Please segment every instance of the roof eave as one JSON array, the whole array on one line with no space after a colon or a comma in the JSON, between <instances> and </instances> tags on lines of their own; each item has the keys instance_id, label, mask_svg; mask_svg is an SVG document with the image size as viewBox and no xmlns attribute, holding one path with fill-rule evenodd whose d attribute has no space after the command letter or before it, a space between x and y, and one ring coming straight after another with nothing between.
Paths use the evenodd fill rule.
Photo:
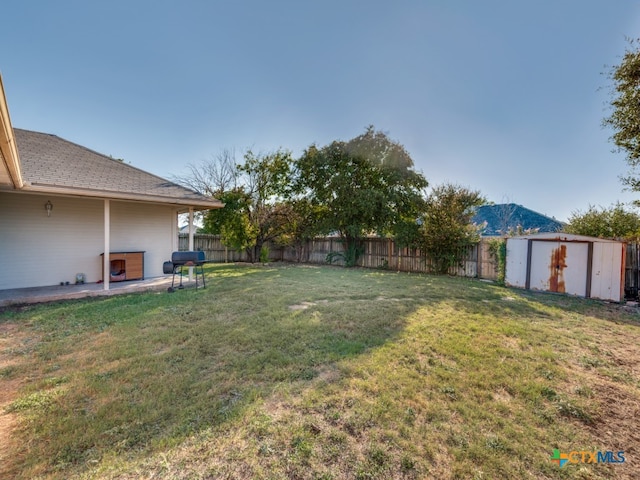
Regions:
<instances>
[{"instance_id":1,"label":"roof eave","mask_svg":"<svg viewBox=\"0 0 640 480\"><path fill-rule=\"evenodd\" d=\"M0 148L4 162L6 168L10 179L13 184L14 188L20 189L23 188L24 184L21 172L19 157L12 125L11 122L1 74L0 77Z\"/></svg>"},{"instance_id":2,"label":"roof eave","mask_svg":"<svg viewBox=\"0 0 640 480\"><path fill-rule=\"evenodd\" d=\"M25 184L22 191L26 192L34 193L95 198L145 202L152 203L157 203L201 210L207 210L221 208L225 205L218 200L212 199L195 199L175 197L169 197L153 195L137 194L122 192L96 190L37 184Z\"/></svg>"}]
</instances>

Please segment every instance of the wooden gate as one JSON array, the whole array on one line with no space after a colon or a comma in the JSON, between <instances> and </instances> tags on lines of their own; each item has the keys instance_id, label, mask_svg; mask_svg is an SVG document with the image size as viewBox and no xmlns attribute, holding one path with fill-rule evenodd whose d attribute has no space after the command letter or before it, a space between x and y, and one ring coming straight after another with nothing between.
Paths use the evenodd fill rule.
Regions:
<instances>
[{"instance_id":1,"label":"wooden gate","mask_svg":"<svg viewBox=\"0 0 640 480\"><path fill-rule=\"evenodd\" d=\"M627 245L625 271L625 298L628 300L637 300L639 297L640 277L639 279L640 271L640 244L636 242L632 242Z\"/></svg>"}]
</instances>

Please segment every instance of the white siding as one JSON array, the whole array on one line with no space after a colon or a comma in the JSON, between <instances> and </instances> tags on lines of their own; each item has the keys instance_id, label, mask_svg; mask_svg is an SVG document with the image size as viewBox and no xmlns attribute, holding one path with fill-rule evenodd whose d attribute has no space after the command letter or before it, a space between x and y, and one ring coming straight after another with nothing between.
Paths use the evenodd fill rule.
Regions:
<instances>
[{"instance_id":1,"label":"white siding","mask_svg":"<svg viewBox=\"0 0 640 480\"><path fill-rule=\"evenodd\" d=\"M102 279L102 254L104 246L104 202L100 199L76 198L1 192L0 197L0 264L4 272L0 277L0 289L20 288L53 285L65 282L75 283L76 273L85 273L87 282L95 282ZM130 202L111 201L111 251L145 250L145 277L162 276L162 262L170 259L177 238L177 219L174 207ZM48 218L44 206L48 199L53 205L53 211Z\"/></svg>"},{"instance_id":2,"label":"white siding","mask_svg":"<svg viewBox=\"0 0 640 480\"><path fill-rule=\"evenodd\" d=\"M143 204L131 202L121 202L111 201L111 251L144 251L145 278L163 275L162 263L170 260L175 238L177 238L177 215L174 209L160 205Z\"/></svg>"}]
</instances>

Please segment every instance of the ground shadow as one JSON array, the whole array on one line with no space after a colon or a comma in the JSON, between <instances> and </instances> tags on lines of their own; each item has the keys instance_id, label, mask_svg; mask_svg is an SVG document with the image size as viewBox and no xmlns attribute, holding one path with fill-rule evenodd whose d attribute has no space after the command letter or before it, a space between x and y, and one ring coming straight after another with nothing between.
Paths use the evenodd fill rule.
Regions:
<instances>
[{"instance_id":1,"label":"ground shadow","mask_svg":"<svg viewBox=\"0 0 640 480\"><path fill-rule=\"evenodd\" d=\"M229 266L208 267L207 288L167 293L142 294L64 302L7 310L0 314L0 322L20 326L31 340L29 346L16 337L16 345L9 347L20 359L0 377L1 384L17 378L27 378L11 403L5 406L4 415L19 415L25 427L14 431L9 473L18 478L41 474L89 469L106 455L137 456L164 445L175 444L188 436L234 419L259 399L267 398L274 390L313 381L339 361L361 355L397 337L415 303L394 301L371 303L378 296L379 278L339 269L309 270L290 275L275 267ZM299 311L291 307L304 301L314 306ZM373 314L384 303L384 314Z\"/></svg>"}]
</instances>

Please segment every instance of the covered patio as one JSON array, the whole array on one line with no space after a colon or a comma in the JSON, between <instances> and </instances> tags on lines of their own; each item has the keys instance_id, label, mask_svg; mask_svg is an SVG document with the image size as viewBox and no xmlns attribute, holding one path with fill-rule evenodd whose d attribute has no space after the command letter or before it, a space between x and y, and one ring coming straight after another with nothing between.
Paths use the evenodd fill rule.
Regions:
<instances>
[{"instance_id":1,"label":"covered patio","mask_svg":"<svg viewBox=\"0 0 640 480\"><path fill-rule=\"evenodd\" d=\"M140 292L150 292L154 291L167 293L167 288L171 286L172 277L168 275L144 280L111 283L109 290L105 290L102 283L75 284L39 287L8 289L0 290L0 308L10 306L76 299L88 297L108 296ZM195 287L195 281L189 282L188 277L184 277L183 282L186 288Z\"/></svg>"},{"instance_id":2,"label":"covered patio","mask_svg":"<svg viewBox=\"0 0 640 480\"><path fill-rule=\"evenodd\" d=\"M52 134L13 128L0 76L0 246L0 262L9 274L0 277L0 305L98 295L98 290L120 292L154 287L163 275L163 264L178 248L178 214L189 214L190 250L193 244L193 217L195 212L219 208L224 205L217 200L140 169L125 161L116 159ZM80 285L72 285L80 275L84 282Z\"/></svg>"}]
</instances>

